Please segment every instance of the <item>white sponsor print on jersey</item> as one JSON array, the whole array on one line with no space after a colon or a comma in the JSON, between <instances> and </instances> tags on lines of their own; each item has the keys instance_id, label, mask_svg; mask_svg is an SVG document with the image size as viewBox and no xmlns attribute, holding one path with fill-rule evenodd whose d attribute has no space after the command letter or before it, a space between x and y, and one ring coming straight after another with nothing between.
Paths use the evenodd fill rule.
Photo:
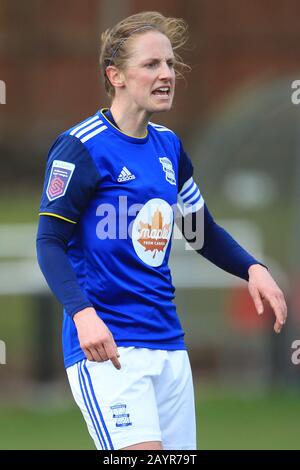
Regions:
<instances>
[{"instance_id":1,"label":"white sponsor print on jersey","mask_svg":"<svg viewBox=\"0 0 300 470\"><path fill-rule=\"evenodd\" d=\"M118 177L117 181L120 182L124 182L132 180L136 178L135 175L134 175L124 166L122 169L122 170Z\"/></svg>"},{"instance_id":2,"label":"white sponsor print on jersey","mask_svg":"<svg viewBox=\"0 0 300 470\"><path fill-rule=\"evenodd\" d=\"M135 251L138 256L142 261L151 266L160 266L163 262L171 236L173 227L173 212L172 208L164 199L155 198L148 201L139 212L133 224L132 231L132 240Z\"/></svg>"}]
</instances>

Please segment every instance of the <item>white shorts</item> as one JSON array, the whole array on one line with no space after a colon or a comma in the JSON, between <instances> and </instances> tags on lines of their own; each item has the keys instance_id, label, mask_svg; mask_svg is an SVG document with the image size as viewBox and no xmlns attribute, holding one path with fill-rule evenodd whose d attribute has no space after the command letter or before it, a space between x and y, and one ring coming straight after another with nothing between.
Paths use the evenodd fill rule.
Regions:
<instances>
[{"instance_id":1,"label":"white shorts","mask_svg":"<svg viewBox=\"0 0 300 470\"><path fill-rule=\"evenodd\" d=\"M183 350L169 351L130 347L119 347L121 369L117 370L110 361L99 363L85 359L68 368L67 373L74 398L84 417L90 433L98 450L119 449L142 442L153 441L158 441L162 442L163 449L190 450L196 450L196 436L194 394L191 370L187 351Z\"/></svg>"}]
</instances>

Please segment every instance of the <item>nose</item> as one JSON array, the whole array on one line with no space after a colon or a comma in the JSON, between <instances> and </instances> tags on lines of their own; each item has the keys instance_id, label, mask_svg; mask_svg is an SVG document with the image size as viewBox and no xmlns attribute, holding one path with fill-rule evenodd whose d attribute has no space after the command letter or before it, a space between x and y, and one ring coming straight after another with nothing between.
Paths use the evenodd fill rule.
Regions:
<instances>
[{"instance_id":1,"label":"nose","mask_svg":"<svg viewBox=\"0 0 300 470\"><path fill-rule=\"evenodd\" d=\"M160 67L159 74L159 78L163 80L170 79L172 78L173 74L173 70L169 65L167 62L162 62Z\"/></svg>"}]
</instances>

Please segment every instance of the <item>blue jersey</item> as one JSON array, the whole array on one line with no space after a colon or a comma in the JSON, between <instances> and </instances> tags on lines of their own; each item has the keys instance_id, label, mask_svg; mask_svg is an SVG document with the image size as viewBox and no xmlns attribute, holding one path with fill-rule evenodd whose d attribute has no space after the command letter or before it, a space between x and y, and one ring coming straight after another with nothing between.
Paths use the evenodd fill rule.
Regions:
<instances>
[{"instance_id":1,"label":"blue jersey","mask_svg":"<svg viewBox=\"0 0 300 470\"><path fill-rule=\"evenodd\" d=\"M59 136L50 150L48 160L40 213L61 218L75 225L75 229L68 247L68 256L81 288L113 335L117 345L171 350L185 349L184 334L173 302L174 289L168 264L174 220L175 209L178 203L183 213L198 211L203 206L203 200L193 178L192 164L175 133L163 126L149 123L146 135L141 138L132 137L122 132L109 121L102 110ZM86 357L80 347L73 318L65 312L63 328L63 347L66 367Z\"/></svg>"}]
</instances>

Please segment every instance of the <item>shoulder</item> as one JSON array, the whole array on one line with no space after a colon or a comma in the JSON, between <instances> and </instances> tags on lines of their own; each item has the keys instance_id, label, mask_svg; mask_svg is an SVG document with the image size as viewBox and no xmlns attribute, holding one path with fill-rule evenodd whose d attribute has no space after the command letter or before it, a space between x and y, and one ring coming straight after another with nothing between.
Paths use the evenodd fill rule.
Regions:
<instances>
[{"instance_id":1,"label":"shoulder","mask_svg":"<svg viewBox=\"0 0 300 470\"><path fill-rule=\"evenodd\" d=\"M104 133L108 128L105 124L101 118L101 116L97 111L97 113L84 119L83 121L79 122L61 134L63 137L79 141L83 144L90 142L97 136Z\"/></svg>"},{"instance_id":2,"label":"shoulder","mask_svg":"<svg viewBox=\"0 0 300 470\"><path fill-rule=\"evenodd\" d=\"M162 125L151 122L149 122L149 129L152 134L155 134L157 138L163 141L167 141L175 145L175 146L177 150L180 146L180 140L176 133L174 131L167 127Z\"/></svg>"},{"instance_id":3,"label":"shoulder","mask_svg":"<svg viewBox=\"0 0 300 470\"><path fill-rule=\"evenodd\" d=\"M173 131L165 126L149 121L149 125L157 132L166 132L170 133L174 135L176 135Z\"/></svg>"},{"instance_id":4,"label":"shoulder","mask_svg":"<svg viewBox=\"0 0 300 470\"><path fill-rule=\"evenodd\" d=\"M93 155L93 148L99 148L99 143L97 140L96 147L94 139L107 129L98 113L92 115L74 125L60 134L53 143L48 153L48 166L52 161L56 160L75 163L79 165L81 162L86 163L87 159L94 160Z\"/></svg>"},{"instance_id":5,"label":"shoulder","mask_svg":"<svg viewBox=\"0 0 300 470\"><path fill-rule=\"evenodd\" d=\"M88 154L92 157L92 152L91 150L94 146L96 138L103 134L108 128L103 122L100 115L97 113L74 125L60 134L53 143L48 153L48 159L52 156L58 154L56 153L63 154L68 158L68 154L72 155L79 154ZM98 139L96 144L99 144Z\"/></svg>"},{"instance_id":6,"label":"shoulder","mask_svg":"<svg viewBox=\"0 0 300 470\"><path fill-rule=\"evenodd\" d=\"M179 139L175 132L169 128L165 126L158 124L154 123L150 121L149 124L149 130L151 131L158 136L163 139L167 139L175 141L178 141Z\"/></svg>"}]
</instances>

